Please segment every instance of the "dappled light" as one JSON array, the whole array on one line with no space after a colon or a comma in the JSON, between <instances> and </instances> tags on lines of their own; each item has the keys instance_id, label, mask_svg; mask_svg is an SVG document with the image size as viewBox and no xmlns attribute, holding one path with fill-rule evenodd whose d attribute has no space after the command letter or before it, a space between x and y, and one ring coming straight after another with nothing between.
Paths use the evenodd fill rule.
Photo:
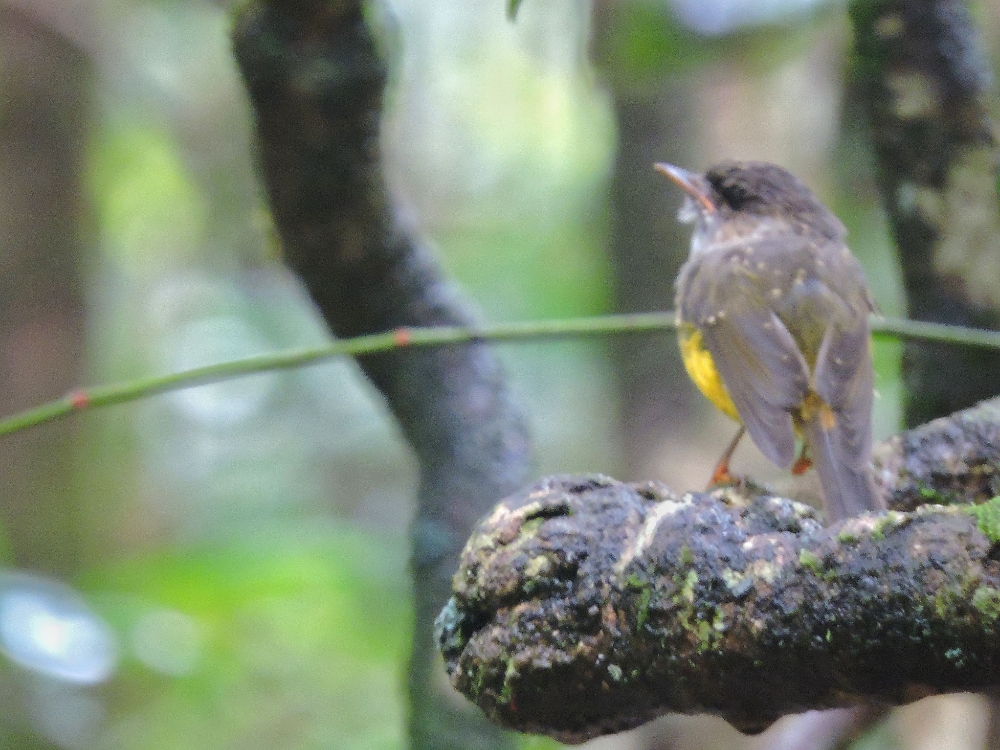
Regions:
<instances>
[{"instance_id":1,"label":"dappled light","mask_svg":"<svg viewBox=\"0 0 1000 750\"><path fill-rule=\"evenodd\" d=\"M9 658L24 669L73 684L92 685L104 682L111 676L118 660L119 647L113 631L86 603L78 593L55 581L19 573L0 572L0 646Z\"/></svg>"}]
</instances>

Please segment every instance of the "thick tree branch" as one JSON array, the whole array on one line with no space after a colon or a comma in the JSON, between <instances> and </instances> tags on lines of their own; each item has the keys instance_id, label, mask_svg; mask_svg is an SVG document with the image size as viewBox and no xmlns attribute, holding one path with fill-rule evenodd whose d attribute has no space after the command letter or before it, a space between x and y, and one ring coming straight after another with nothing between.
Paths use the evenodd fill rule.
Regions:
<instances>
[{"instance_id":1,"label":"thick tree branch","mask_svg":"<svg viewBox=\"0 0 1000 750\"><path fill-rule=\"evenodd\" d=\"M469 325L475 322L425 250L396 224L381 171L379 131L386 71L357 1L277 0L248 3L241 9L234 30L234 48L254 107L264 181L288 264L299 274L329 325L338 336L349 337L407 326ZM413 656L410 664L411 738L413 748L492 748L506 746L496 729L483 726L456 709L453 697L442 692L430 635L433 618L448 597L449 579L462 543L477 518L523 480L529 460L529 444L520 414L509 398L501 368L485 344L473 343L426 350L389 353L358 358L362 368L388 401L420 463L421 480L411 562L416 603Z\"/></svg>"},{"instance_id":2,"label":"thick tree branch","mask_svg":"<svg viewBox=\"0 0 1000 750\"><path fill-rule=\"evenodd\" d=\"M889 439L875 450L876 481L881 485L892 509L910 512L923 504L967 504L980 503L1000 495L1000 399L995 399L947 417L940 418Z\"/></svg>"},{"instance_id":3,"label":"thick tree branch","mask_svg":"<svg viewBox=\"0 0 1000 750\"><path fill-rule=\"evenodd\" d=\"M667 712L719 714L744 731L759 731L786 713L845 706L904 703L933 693L984 688L998 683L1000 596L1000 499L994 499L1000 471L1000 401L994 401L896 438L879 450L878 475L893 507L913 507L913 494L987 504L976 506L929 506L855 518L824 529L810 507L758 491L730 489L680 495L657 483L629 485L601 476L548 478L503 501L480 525L464 550L451 601L439 617L439 639L453 683L494 721L521 731L548 734L570 743L629 728Z\"/></svg>"}]
</instances>

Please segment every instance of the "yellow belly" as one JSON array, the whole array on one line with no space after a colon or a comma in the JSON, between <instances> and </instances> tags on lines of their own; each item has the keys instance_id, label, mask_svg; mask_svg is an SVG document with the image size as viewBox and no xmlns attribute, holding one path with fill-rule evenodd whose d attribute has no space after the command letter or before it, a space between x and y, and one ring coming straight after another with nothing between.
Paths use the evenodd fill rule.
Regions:
<instances>
[{"instance_id":1,"label":"yellow belly","mask_svg":"<svg viewBox=\"0 0 1000 750\"><path fill-rule=\"evenodd\" d=\"M704 346L701 333L697 328L688 324L681 324L679 331L679 342L682 358L688 375L702 393L721 411L737 422L741 421L735 407L708 351Z\"/></svg>"}]
</instances>

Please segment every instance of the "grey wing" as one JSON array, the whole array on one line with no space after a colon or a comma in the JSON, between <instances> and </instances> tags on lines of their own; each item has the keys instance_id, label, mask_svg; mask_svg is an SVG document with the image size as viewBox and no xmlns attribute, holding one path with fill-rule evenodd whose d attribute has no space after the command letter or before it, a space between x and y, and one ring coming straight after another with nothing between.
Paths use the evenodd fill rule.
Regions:
<instances>
[{"instance_id":1,"label":"grey wing","mask_svg":"<svg viewBox=\"0 0 1000 750\"><path fill-rule=\"evenodd\" d=\"M802 402L809 389L809 368L793 336L768 305L760 280L750 273L746 265L729 257L697 259L701 268L691 268L684 281L688 287L683 295L682 318L696 325L735 406L752 439L765 456L781 467L791 466L795 457L796 441L792 413Z\"/></svg>"},{"instance_id":2,"label":"grey wing","mask_svg":"<svg viewBox=\"0 0 1000 750\"><path fill-rule=\"evenodd\" d=\"M735 304L727 310L722 320L703 329L703 339L734 404L753 441L765 456L780 467L788 467L794 462L796 443L792 414L808 392L808 367L792 336L782 322L769 309L743 308Z\"/></svg>"}]
</instances>

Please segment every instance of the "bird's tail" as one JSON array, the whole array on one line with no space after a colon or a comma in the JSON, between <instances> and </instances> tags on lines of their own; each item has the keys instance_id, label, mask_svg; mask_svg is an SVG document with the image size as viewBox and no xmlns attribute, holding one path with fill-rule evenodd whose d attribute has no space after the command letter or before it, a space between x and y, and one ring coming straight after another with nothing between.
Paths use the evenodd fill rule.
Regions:
<instances>
[{"instance_id":1,"label":"bird's tail","mask_svg":"<svg viewBox=\"0 0 1000 750\"><path fill-rule=\"evenodd\" d=\"M803 435L820 482L827 524L870 511L883 510L886 506L875 486L870 464L870 449L860 451L849 443L852 437L825 402L802 422Z\"/></svg>"}]
</instances>

